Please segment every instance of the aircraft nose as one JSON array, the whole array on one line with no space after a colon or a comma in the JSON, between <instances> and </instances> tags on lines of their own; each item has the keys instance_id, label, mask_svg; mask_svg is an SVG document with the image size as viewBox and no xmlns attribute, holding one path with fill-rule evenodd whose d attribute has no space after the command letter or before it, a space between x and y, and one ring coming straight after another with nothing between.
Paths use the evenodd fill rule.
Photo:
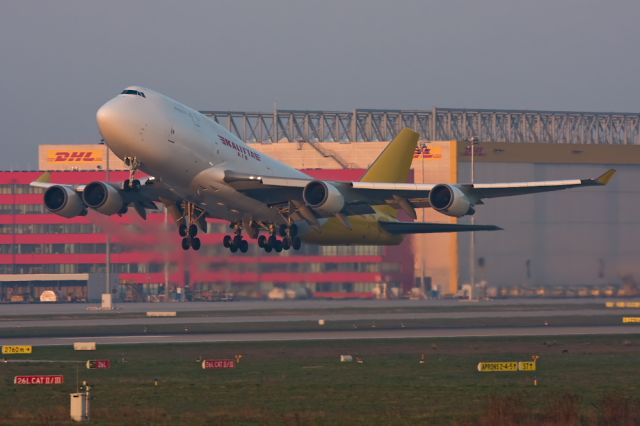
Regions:
<instances>
[{"instance_id":1,"label":"aircraft nose","mask_svg":"<svg viewBox=\"0 0 640 426\"><path fill-rule=\"evenodd\" d=\"M110 100L103 105L99 108L96 114L96 118L99 129L104 138L108 137L109 130L113 128L115 124L116 118L116 112L113 104L113 100Z\"/></svg>"}]
</instances>

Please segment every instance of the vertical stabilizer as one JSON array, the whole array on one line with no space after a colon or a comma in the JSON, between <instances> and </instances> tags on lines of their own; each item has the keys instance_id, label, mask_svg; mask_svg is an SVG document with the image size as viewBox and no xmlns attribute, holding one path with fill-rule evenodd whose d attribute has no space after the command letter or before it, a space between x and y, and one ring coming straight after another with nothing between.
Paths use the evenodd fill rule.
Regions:
<instances>
[{"instance_id":1,"label":"vertical stabilizer","mask_svg":"<svg viewBox=\"0 0 640 426\"><path fill-rule=\"evenodd\" d=\"M378 182L401 183L406 183L409 175L409 171L419 136L419 134L410 129L404 128L400 132L385 148L369 168L361 180L363 182Z\"/></svg>"},{"instance_id":2,"label":"vertical stabilizer","mask_svg":"<svg viewBox=\"0 0 640 426\"><path fill-rule=\"evenodd\" d=\"M415 149L419 138L419 134L408 128L404 128L385 148L369 168L361 180L363 182L374 182L405 183L408 181L409 173ZM391 217L397 217L397 208L387 205L376 206L376 210Z\"/></svg>"}]
</instances>

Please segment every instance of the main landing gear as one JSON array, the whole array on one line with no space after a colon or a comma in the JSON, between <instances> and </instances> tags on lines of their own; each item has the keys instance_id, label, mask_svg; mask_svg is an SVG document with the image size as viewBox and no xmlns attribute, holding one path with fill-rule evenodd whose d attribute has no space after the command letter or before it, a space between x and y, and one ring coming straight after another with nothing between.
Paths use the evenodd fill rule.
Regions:
<instances>
[{"instance_id":1,"label":"main landing gear","mask_svg":"<svg viewBox=\"0 0 640 426\"><path fill-rule=\"evenodd\" d=\"M140 190L141 186L141 182L137 179L135 179L135 175L141 163L137 159L136 157L125 157L124 160L125 165L129 167L129 179L124 180L123 187L124 191L136 191Z\"/></svg>"},{"instance_id":2,"label":"main landing gear","mask_svg":"<svg viewBox=\"0 0 640 426\"><path fill-rule=\"evenodd\" d=\"M301 241L297 234L298 230L296 224L289 225L291 226L283 225L276 226L271 224L268 228L268 235L259 235L257 238L258 246L265 250L268 254L273 251L280 252L292 249L299 250L301 246ZM248 241L242 237L242 228L241 224L233 223L229 226L233 229L233 235L225 235L223 239L223 246L228 249L233 253L239 252L246 253L248 250ZM253 239L258 232L256 229L254 234L249 233ZM282 237L280 240L278 236Z\"/></svg>"},{"instance_id":3,"label":"main landing gear","mask_svg":"<svg viewBox=\"0 0 640 426\"><path fill-rule=\"evenodd\" d=\"M301 246L301 241L297 234L298 230L296 225L292 224L289 226L283 224L277 227L273 226L270 227L270 236L260 235L258 238L258 246L264 249L268 254L273 250L279 253L284 250L286 251L292 248L296 250L299 250ZM281 240L276 237L278 233L282 238Z\"/></svg>"},{"instance_id":4,"label":"main landing gear","mask_svg":"<svg viewBox=\"0 0 640 426\"><path fill-rule=\"evenodd\" d=\"M236 253L239 249L241 253L246 253L248 250L248 244L247 240L243 239L242 234L242 227L238 224L231 224L231 227L233 230L234 235L225 235L223 239L223 246L229 249L232 253Z\"/></svg>"},{"instance_id":5,"label":"main landing gear","mask_svg":"<svg viewBox=\"0 0 640 426\"><path fill-rule=\"evenodd\" d=\"M186 251L191 248L196 251L200 249L201 245L201 241L197 236L199 229L198 224L203 217L204 211L200 210L192 203L187 202L184 206L184 215L181 220L178 229L179 235L182 237L181 244L182 249ZM205 222L202 226L206 226Z\"/></svg>"}]
</instances>

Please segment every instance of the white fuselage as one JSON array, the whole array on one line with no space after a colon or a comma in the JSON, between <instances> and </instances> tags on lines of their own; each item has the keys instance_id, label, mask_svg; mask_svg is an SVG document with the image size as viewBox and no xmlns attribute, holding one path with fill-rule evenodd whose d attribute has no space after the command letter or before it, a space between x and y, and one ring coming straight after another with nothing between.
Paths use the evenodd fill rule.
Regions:
<instances>
[{"instance_id":1,"label":"white fuselage","mask_svg":"<svg viewBox=\"0 0 640 426\"><path fill-rule=\"evenodd\" d=\"M266 204L244 195L224 182L224 171L232 171L259 176L275 176L289 178L309 178L306 174L261 153L250 147L222 126L193 109L159 93L139 87L132 87L144 94L144 97L131 94L120 94L103 105L97 112L97 120L100 131L107 145L120 159L135 158L140 164L139 169L153 176L179 198L195 203L207 211L210 216L232 221L251 220L282 223L284 218Z\"/></svg>"}]
</instances>

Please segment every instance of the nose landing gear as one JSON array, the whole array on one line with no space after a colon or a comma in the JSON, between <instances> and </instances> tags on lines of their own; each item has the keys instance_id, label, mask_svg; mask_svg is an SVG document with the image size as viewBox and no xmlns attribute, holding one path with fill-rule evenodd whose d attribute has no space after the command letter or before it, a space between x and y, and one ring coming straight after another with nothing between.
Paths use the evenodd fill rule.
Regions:
<instances>
[{"instance_id":1,"label":"nose landing gear","mask_svg":"<svg viewBox=\"0 0 640 426\"><path fill-rule=\"evenodd\" d=\"M141 164L136 157L125 157L124 160L125 165L129 167L129 179L126 179L123 184L123 189L126 191L137 191L141 189L141 184L139 180L135 179L135 175Z\"/></svg>"}]
</instances>

